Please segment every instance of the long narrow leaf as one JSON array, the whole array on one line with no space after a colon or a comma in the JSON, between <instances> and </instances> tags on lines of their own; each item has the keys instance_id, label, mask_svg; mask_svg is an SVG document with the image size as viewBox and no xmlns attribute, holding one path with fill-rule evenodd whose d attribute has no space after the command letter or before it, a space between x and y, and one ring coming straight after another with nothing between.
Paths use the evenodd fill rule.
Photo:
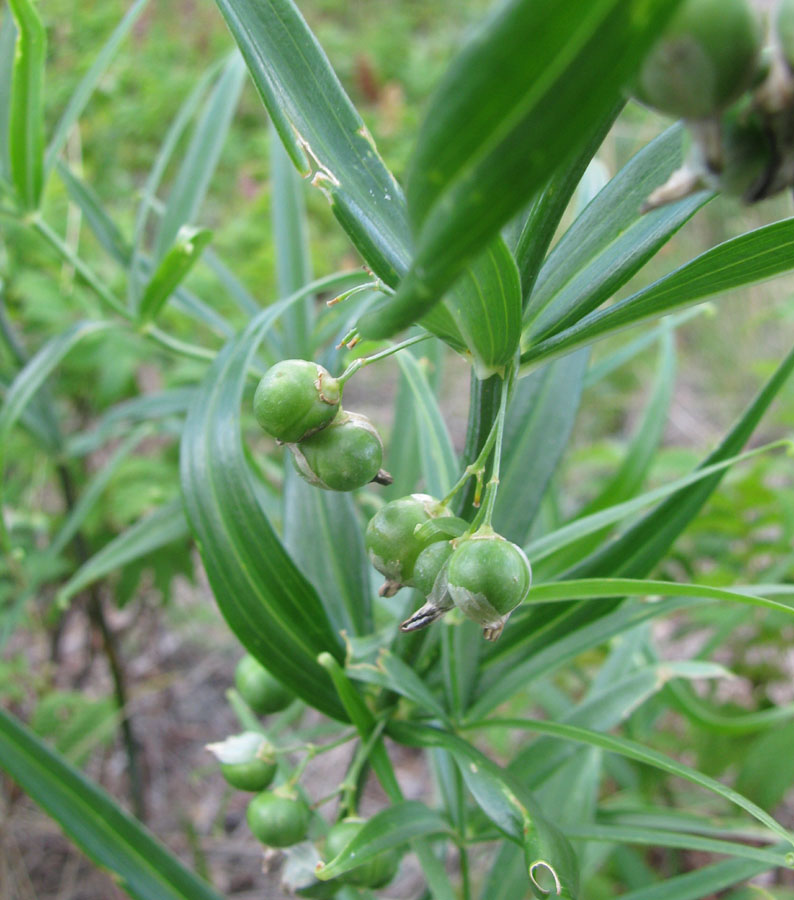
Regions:
<instances>
[{"instance_id":1,"label":"long narrow leaf","mask_svg":"<svg viewBox=\"0 0 794 900\"><path fill-rule=\"evenodd\" d=\"M521 356L522 367L560 355L642 321L660 316L710 297L784 273L794 268L792 253L794 246L794 219L786 219L729 240L709 250L642 290L606 309L593 312L574 324L526 349Z\"/></svg>"},{"instance_id":2,"label":"long narrow leaf","mask_svg":"<svg viewBox=\"0 0 794 900\"><path fill-rule=\"evenodd\" d=\"M212 239L212 232L183 225L177 234L173 244L153 272L144 290L140 300L139 314L140 322L145 323L155 320L169 299L189 273L200 257L203 250Z\"/></svg>"},{"instance_id":3,"label":"long narrow leaf","mask_svg":"<svg viewBox=\"0 0 794 900\"><path fill-rule=\"evenodd\" d=\"M136 523L113 539L84 563L58 592L57 603L65 607L71 598L88 586L112 573L122 570L129 563L140 559L165 546L188 537L189 533L181 502L177 499L159 508Z\"/></svg>"},{"instance_id":4,"label":"long narrow leaf","mask_svg":"<svg viewBox=\"0 0 794 900\"><path fill-rule=\"evenodd\" d=\"M120 46L143 11L148 0L136 0L116 27L98 54L92 65L78 84L56 126L45 156L44 165L45 176L52 168L62 147L65 142L72 127L81 115Z\"/></svg>"},{"instance_id":5,"label":"long narrow leaf","mask_svg":"<svg viewBox=\"0 0 794 900\"><path fill-rule=\"evenodd\" d=\"M36 737L21 722L0 708L0 765L66 832L69 836L94 862L110 871L128 894L137 900L221 900L220 896L205 882L191 872L154 836L120 807L109 795Z\"/></svg>"},{"instance_id":6,"label":"long narrow leaf","mask_svg":"<svg viewBox=\"0 0 794 900\"><path fill-rule=\"evenodd\" d=\"M9 0L9 5L17 27L17 38L10 107L9 147L12 178L20 201L27 209L35 209L39 203L43 187L44 132L43 113L43 92L46 49L46 32L32 0Z\"/></svg>"},{"instance_id":7,"label":"long narrow leaf","mask_svg":"<svg viewBox=\"0 0 794 900\"><path fill-rule=\"evenodd\" d=\"M592 0L584 6L577 0L512 0L499 5L450 66L430 105L419 136L410 171L408 194L412 223L418 228L417 251L411 269L394 297L372 309L361 321L361 332L368 337L387 337L421 317L447 291L463 268L551 177L555 170L575 156L619 100L623 87L679 0Z\"/></svg>"},{"instance_id":8,"label":"long narrow leaf","mask_svg":"<svg viewBox=\"0 0 794 900\"><path fill-rule=\"evenodd\" d=\"M14 64L14 50L16 42L16 29L14 18L6 7L0 23L0 180L10 184L12 176L11 169L9 141L10 113Z\"/></svg>"},{"instance_id":9,"label":"long narrow leaf","mask_svg":"<svg viewBox=\"0 0 794 900\"><path fill-rule=\"evenodd\" d=\"M181 448L181 483L189 523L194 534L219 608L242 644L276 676L288 684L303 700L335 718L347 718L324 669L317 662L317 655L326 650L340 660L344 652L313 587L293 563L257 501L240 434L240 404L247 371L262 335L300 294L265 309L239 337L229 342L211 367L199 389L185 426Z\"/></svg>"}]
</instances>

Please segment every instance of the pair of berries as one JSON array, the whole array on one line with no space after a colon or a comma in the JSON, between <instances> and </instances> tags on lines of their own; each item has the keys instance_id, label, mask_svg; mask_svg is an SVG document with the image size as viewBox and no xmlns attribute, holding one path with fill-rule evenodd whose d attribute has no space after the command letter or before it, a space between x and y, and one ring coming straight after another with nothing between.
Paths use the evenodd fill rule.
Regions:
<instances>
[{"instance_id":1,"label":"pair of berries","mask_svg":"<svg viewBox=\"0 0 794 900\"><path fill-rule=\"evenodd\" d=\"M415 586L427 599L427 603L402 624L403 631L412 631L427 626L454 606L469 618L481 625L486 639L497 640L510 614L527 596L531 582L531 567L523 551L488 527L482 528L470 536L462 535L467 524L453 516L441 502L425 494L414 494L387 504L372 517L367 529L365 542L370 561L387 579L380 593L389 597L403 586ZM450 533L460 535L450 539Z\"/></svg>"},{"instance_id":2,"label":"pair of berries","mask_svg":"<svg viewBox=\"0 0 794 900\"><path fill-rule=\"evenodd\" d=\"M290 449L296 470L310 484L327 490L351 491L375 480L388 483L388 475L381 470L383 447L379 434L370 420L365 416L343 410L341 406L342 385L325 368L311 361L293 359L280 362L269 369L259 383L254 396L254 412L256 420L266 432Z\"/></svg>"}]
</instances>

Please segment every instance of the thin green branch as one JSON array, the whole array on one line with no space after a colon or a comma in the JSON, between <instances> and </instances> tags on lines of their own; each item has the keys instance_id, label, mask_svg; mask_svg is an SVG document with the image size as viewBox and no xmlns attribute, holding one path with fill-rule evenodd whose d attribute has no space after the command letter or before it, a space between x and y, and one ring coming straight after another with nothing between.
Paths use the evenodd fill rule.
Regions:
<instances>
[{"instance_id":1,"label":"thin green branch","mask_svg":"<svg viewBox=\"0 0 794 900\"><path fill-rule=\"evenodd\" d=\"M397 344L391 346L368 357L362 357L353 361L337 379L340 385L344 385L352 376L362 368L395 354L406 348L426 340L434 336L429 333L424 333L405 340Z\"/></svg>"}]
</instances>

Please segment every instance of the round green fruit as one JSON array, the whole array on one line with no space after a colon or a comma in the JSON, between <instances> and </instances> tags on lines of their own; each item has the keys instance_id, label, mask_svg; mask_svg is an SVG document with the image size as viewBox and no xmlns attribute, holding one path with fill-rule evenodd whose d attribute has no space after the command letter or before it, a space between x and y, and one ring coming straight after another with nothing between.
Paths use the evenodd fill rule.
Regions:
<instances>
[{"instance_id":1,"label":"round green fruit","mask_svg":"<svg viewBox=\"0 0 794 900\"><path fill-rule=\"evenodd\" d=\"M748 0L684 0L670 21L660 39L652 48L640 69L634 93L641 102L671 116L695 119L710 117L737 99L752 83L758 63L761 40L759 24Z\"/></svg>"},{"instance_id":2,"label":"round green fruit","mask_svg":"<svg viewBox=\"0 0 794 900\"><path fill-rule=\"evenodd\" d=\"M382 461L383 447L380 437L369 419L362 415L341 411L330 425L296 445L291 445L295 467L299 474L312 485L328 490L341 491L350 491L363 486L374 480L379 473Z\"/></svg>"},{"instance_id":3,"label":"round green fruit","mask_svg":"<svg viewBox=\"0 0 794 900\"><path fill-rule=\"evenodd\" d=\"M264 715L280 711L287 707L294 699L294 695L280 682L275 678L252 656L247 654L238 663L235 672L235 686L242 697L251 709L259 715Z\"/></svg>"},{"instance_id":4,"label":"round green fruit","mask_svg":"<svg viewBox=\"0 0 794 900\"><path fill-rule=\"evenodd\" d=\"M299 842L305 838L311 817L311 812L307 804L300 797L290 797L274 792L265 792L259 794L249 803L246 816L248 824L254 836L264 844L274 847L287 847Z\"/></svg>"},{"instance_id":5,"label":"round green fruit","mask_svg":"<svg viewBox=\"0 0 794 900\"><path fill-rule=\"evenodd\" d=\"M436 517L450 515L449 511L441 502L426 494L413 494L385 504L371 519L365 533L365 546L373 566L390 581L400 585L412 584L415 562L427 543L419 539L415 533L417 527Z\"/></svg>"},{"instance_id":6,"label":"round green fruit","mask_svg":"<svg viewBox=\"0 0 794 900\"><path fill-rule=\"evenodd\" d=\"M439 574L453 551L452 544L448 541L438 541L425 548L419 555L416 560L413 573L413 586L426 597L430 596L436 583Z\"/></svg>"},{"instance_id":7,"label":"round green fruit","mask_svg":"<svg viewBox=\"0 0 794 900\"><path fill-rule=\"evenodd\" d=\"M338 881L362 887L377 889L383 887L393 880L399 866L399 855L394 849L377 855L338 877ZM336 823L326 835L324 856L326 863L337 856L358 834L364 824L363 820L349 818Z\"/></svg>"},{"instance_id":8,"label":"round green fruit","mask_svg":"<svg viewBox=\"0 0 794 900\"><path fill-rule=\"evenodd\" d=\"M311 361L291 359L280 362L270 368L259 382L254 397L254 414L259 425L274 438L285 443L296 443L326 427L334 418L339 410L341 391L339 383L325 368Z\"/></svg>"},{"instance_id":9,"label":"round green fruit","mask_svg":"<svg viewBox=\"0 0 794 900\"><path fill-rule=\"evenodd\" d=\"M480 533L460 544L449 559L447 571L447 588L453 603L469 618L483 626L484 637L489 640L497 640L510 613L526 598L531 584L531 567L525 554L518 546L493 533Z\"/></svg>"},{"instance_id":10,"label":"round green fruit","mask_svg":"<svg viewBox=\"0 0 794 900\"><path fill-rule=\"evenodd\" d=\"M246 732L228 737L225 741L207 745L207 749L219 759L222 775L230 785L240 790L258 792L267 788L273 781L277 768L273 747L259 732Z\"/></svg>"}]
</instances>

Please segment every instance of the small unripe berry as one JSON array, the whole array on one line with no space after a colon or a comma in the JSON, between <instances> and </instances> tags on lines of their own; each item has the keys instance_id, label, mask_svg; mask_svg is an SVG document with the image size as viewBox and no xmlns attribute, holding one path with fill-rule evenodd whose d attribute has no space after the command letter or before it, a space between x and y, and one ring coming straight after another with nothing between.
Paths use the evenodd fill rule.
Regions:
<instances>
[{"instance_id":1,"label":"small unripe berry","mask_svg":"<svg viewBox=\"0 0 794 900\"><path fill-rule=\"evenodd\" d=\"M249 803L246 816L248 824L254 836L264 844L274 847L287 847L299 842L305 838L311 817L311 812L304 800L299 797L290 797L282 793L265 791L259 794Z\"/></svg>"},{"instance_id":2,"label":"small unripe berry","mask_svg":"<svg viewBox=\"0 0 794 900\"><path fill-rule=\"evenodd\" d=\"M439 574L444 565L450 557L453 551L452 544L448 541L438 541L425 548L417 557L413 573L413 586L426 597L432 593Z\"/></svg>"},{"instance_id":3,"label":"small unripe berry","mask_svg":"<svg viewBox=\"0 0 794 900\"><path fill-rule=\"evenodd\" d=\"M355 868L339 876L337 881L373 889L382 888L394 879L399 865L399 856L396 851L390 850L371 858ZM364 820L348 818L335 824L326 835L324 856L326 863L337 856L358 834L364 824Z\"/></svg>"},{"instance_id":4,"label":"small unripe berry","mask_svg":"<svg viewBox=\"0 0 794 900\"><path fill-rule=\"evenodd\" d=\"M311 361L291 359L282 361L271 367L259 382L254 397L254 413L258 423L271 436L285 443L298 442L326 427L335 417L339 408L341 393L340 385L325 368Z\"/></svg>"},{"instance_id":5,"label":"small unripe berry","mask_svg":"<svg viewBox=\"0 0 794 900\"><path fill-rule=\"evenodd\" d=\"M350 491L363 486L374 480L379 474L382 461L383 447L379 434L369 419L363 415L342 411L327 427L297 444L290 445L296 470L310 484L327 490Z\"/></svg>"},{"instance_id":6,"label":"small unripe berry","mask_svg":"<svg viewBox=\"0 0 794 900\"><path fill-rule=\"evenodd\" d=\"M684 0L668 24L660 39L652 48L640 69L633 92L640 101L662 112L673 116L694 119L710 117L737 99L751 84L755 74L761 43L759 25L748 0Z\"/></svg>"},{"instance_id":7,"label":"small unripe berry","mask_svg":"<svg viewBox=\"0 0 794 900\"><path fill-rule=\"evenodd\" d=\"M247 654L238 663L235 672L235 686L242 697L251 709L259 715L264 715L281 711L293 701L294 695L280 682L275 678L252 656Z\"/></svg>"},{"instance_id":8,"label":"small unripe berry","mask_svg":"<svg viewBox=\"0 0 794 900\"><path fill-rule=\"evenodd\" d=\"M483 626L484 637L489 640L497 640L510 613L526 598L531 584L531 567L523 551L516 545L493 533L479 533L460 544L450 557L446 571L447 589L454 604L469 618Z\"/></svg>"},{"instance_id":9,"label":"small unripe berry","mask_svg":"<svg viewBox=\"0 0 794 900\"><path fill-rule=\"evenodd\" d=\"M263 791L272 783L277 767L273 747L261 734L254 732L245 732L238 735L231 736L222 742L207 745L207 749L214 753L221 765L221 770L227 782L240 790L255 792Z\"/></svg>"},{"instance_id":10,"label":"small unripe berry","mask_svg":"<svg viewBox=\"0 0 794 900\"><path fill-rule=\"evenodd\" d=\"M413 576L415 561L427 544L416 535L416 528L433 518L450 515L449 511L441 502L426 494L414 494L386 503L371 519L366 530L365 545L373 566L390 581L398 585L411 585Z\"/></svg>"}]
</instances>

